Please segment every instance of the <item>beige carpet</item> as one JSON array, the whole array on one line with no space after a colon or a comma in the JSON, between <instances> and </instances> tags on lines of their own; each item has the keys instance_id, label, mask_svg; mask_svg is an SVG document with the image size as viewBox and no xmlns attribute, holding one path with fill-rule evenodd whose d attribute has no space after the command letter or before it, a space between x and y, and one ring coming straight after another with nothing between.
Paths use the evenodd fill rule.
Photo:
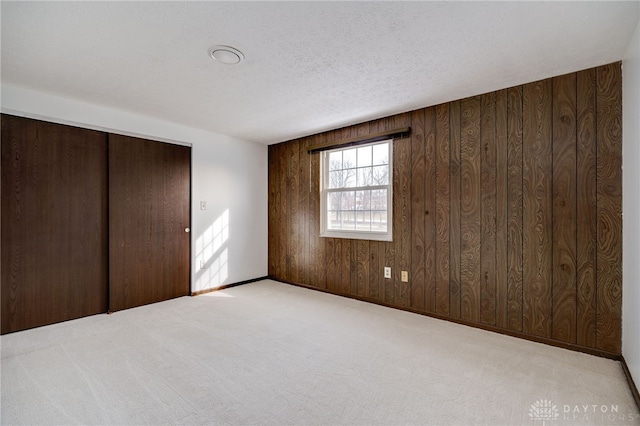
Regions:
<instances>
[{"instance_id":1,"label":"beige carpet","mask_svg":"<svg viewBox=\"0 0 640 426\"><path fill-rule=\"evenodd\" d=\"M640 424L640 417L618 362L522 340L267 280L197 297L187 297L107 315L100 315L1 337L1 424L173 424L294 425L501 424L507 425Z\"/></svg>"}]
</instances>

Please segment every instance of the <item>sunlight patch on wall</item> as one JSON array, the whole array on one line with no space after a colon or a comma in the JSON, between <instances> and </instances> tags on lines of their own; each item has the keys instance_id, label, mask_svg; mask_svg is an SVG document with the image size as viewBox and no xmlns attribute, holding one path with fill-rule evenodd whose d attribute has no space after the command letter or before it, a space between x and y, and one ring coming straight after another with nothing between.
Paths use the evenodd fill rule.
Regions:
<instances>
[{"instance_id":1,"label":"sunlight patch on wall","mask_svg":"<svg viewBox=\"0 0 640 426\"><path fill-rule=\"evenodd\" d=\"M197 270L196 287L196 291L217 287L223 284L228 277L228 248L226 248L226 244L229 238L229 211L227 208L196 240L195 246L196 252L196 266Z\"/></svg>"}]
</instances>

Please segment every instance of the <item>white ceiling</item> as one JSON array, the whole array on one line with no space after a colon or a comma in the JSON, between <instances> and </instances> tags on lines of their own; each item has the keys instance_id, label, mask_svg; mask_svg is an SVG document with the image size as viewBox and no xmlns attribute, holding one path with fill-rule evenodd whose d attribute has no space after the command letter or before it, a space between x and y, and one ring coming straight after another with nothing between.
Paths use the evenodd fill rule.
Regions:
<instances>
[{"instance_id":1,"label":"white ceiling","mask_svg":"<svg viewBox=\"0 0 640 426\"><path fill-rule=\"evenodd\" d=\"M1 82L138 113L209 131L263 143L273 143L394 114L620 60L639 18L639 2L388 2L2 2ZM216 44L232 45L243 52L247 59L238 66L223 65L208 58L207 49Z\"/></svg>"}]
</instances>

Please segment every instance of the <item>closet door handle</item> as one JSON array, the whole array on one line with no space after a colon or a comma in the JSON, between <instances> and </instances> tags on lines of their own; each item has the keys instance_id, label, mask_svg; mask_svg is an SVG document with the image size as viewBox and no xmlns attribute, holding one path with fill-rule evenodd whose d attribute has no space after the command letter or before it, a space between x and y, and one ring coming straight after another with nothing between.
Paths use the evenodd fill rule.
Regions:
<instances>
[{"instance_id":1,"label":"closet door handle","mask_svg":"<svg viewBox=\"0 0 640 426\"><path fill-rule=\"evenodd\" d=\"M190 228L186 227L188 228L185 228L185 233L189 233L190 232Z\"/></svg>"}]
</instances>

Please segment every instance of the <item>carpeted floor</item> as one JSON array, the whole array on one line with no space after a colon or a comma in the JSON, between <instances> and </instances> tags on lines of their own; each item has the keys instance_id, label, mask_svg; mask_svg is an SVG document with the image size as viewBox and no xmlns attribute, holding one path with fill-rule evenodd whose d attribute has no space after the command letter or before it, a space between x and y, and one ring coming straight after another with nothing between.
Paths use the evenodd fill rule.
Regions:
<instances>
[{"instance_id":1,"label":"carpeted floor","mask_svg":"<svg viewBox=\"0 0 640 426\"><path fill-rule=\"evenodd\" d=\"M196 297L187 297L106 315L100 315L1 337L1 424L97 424L370 425L423 424L427 425L496 424L511 425L640 424L640 417L618 362L496 334L400 311L266 280Z\"/></svg>"}]
</instances>

